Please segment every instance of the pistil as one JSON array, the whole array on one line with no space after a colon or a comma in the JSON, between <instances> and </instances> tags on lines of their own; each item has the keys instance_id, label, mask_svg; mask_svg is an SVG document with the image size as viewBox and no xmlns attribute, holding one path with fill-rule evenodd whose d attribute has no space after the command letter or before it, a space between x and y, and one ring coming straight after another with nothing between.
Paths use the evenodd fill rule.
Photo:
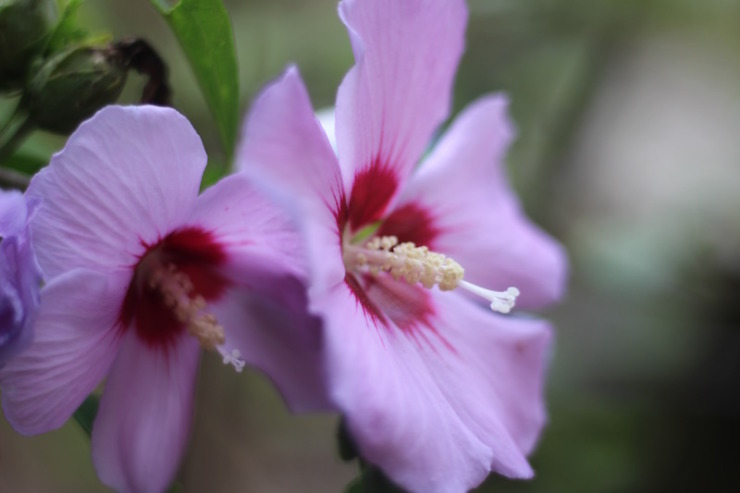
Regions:
<instances>
[{"instance_id":1,"label":"pistil","mask_svg":"<svg viewBox=\"0 0 740 493\"><path fill-rule=\"evenodd\" d=\"M459 286L464 289L485 299L491 302L490 307L493 311L507 314L515 306L516 300L520 293L518 289L514 287L509 287L506 291L502 292L486 289L463 280L461 280Z\"/></svg>"},{"instance_id":2,"label":"pistil","mask_svg":"<svg viewBox=\"0 0 740 493\"><path fill-rule=\"evenodd\" d=\"M404 279L409 285L419 283L429 290L436 285L442 291L450 291L459 287L484 298L490 301L490 307L494 312L509 313L515 304L519 290L512 287L503 292L489 290L463 280L464 270L460 264L442 254L431 251L425 246L417 246L411 242L399 243L395 236L373 237L363 245L344 244L344 262L347 269L376 276L383 272L388 272L395 280Z\"/></svg>"}]
</instances>

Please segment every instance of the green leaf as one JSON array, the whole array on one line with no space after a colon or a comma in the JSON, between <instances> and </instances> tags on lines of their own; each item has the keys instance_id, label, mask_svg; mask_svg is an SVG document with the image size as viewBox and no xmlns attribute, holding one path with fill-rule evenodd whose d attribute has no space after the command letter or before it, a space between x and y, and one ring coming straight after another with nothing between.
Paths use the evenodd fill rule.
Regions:
<instances>
[{"instance_id":1,"label":"green leaf","mask_svg":"<svg viewBox=\"0 0 740 493\"><path fill-rule=\"evenodd\" d=\"M344 491L344 493L364 493L364 489L362 483L360 479L355 479L350 483Z\"/></svg>"},{"instance_id":2,"label":"green leaf","mask_svg":"<svg viewBox=\"0 0 740 493\"><path fill-rule=\"evenodd\" d=\"M238 124L239 98L238 74L233 32L228 14L220 0L180 0L172 6L164 0L150 0L167 21L177 38L191 65L209 107L217 123L223 144L230 160L234 150Z\"/></svg>"},{"instance_id":3,"label":"green leaf","mask_svg":"<svg viewBox=\"0 0 740 493\"><path fill-rule=\"evenodd\" d=\"M344 420L343 418L338 425L337 436L339 453L340 457L343 461L348 462L358 458L357 448Z\"/></svg>"},{"instance_id":4,"label":"green leaf","mask_svg":"<svg viewBox=\"0 0 740 493\"><path fill-rule=\"evenodd\" d=\"M49 156L45 156L28 152L21 148L3 162L2 165L6 167L30 176L34 174L46 165L49 161Z\"/></svg>"},{"instance_id":5,"label":"green leaf","mask_svg":"<svg viewBox=\"0 0 740 493\"><path fill-rule=\"evenodd\" d=\"M47 46L47 53L52 54L62 50L72 44L85 43L100 37L93 37L85 30L79 26L77 19L77 12L83 1L84 0L70 0L66 2L60 2L60 8L61 14L59 22L54 30Z\"/></svg>"},{"instance_id":6,"label":"green leaf","mask_svg":"<svg viewBox=\"0 0 740 493\"><path fill-rule=\"evenodd\" d=\"M346 488L344 493L408 493L394 484L378 469L370 465L366 465L362 470L361 475L350 483Z\"/></svg>"},{"instance_id":7,"label":"green leaf","mask_svg":"<svg viewBox=\"0 0 740 493\"><path fill-rule=\"evenodd\" d=\"M90 395L86 399L74 413L74 418L89 437L91 436L92 426L98 411L99 405L99 398L94 395Z\"/></svg>"},{"instance_id":8,"label":"green leaf","mask_svg":"<svg viewBox=\"0 0 740 493\"><path fill-rule=\"evenodd\" d=\"M223 163L212 160L209 160L208 164L204 172L201 184L201 192L218 182L221 179L228 174L228 167Z\"/></svg>"}]
</instances>

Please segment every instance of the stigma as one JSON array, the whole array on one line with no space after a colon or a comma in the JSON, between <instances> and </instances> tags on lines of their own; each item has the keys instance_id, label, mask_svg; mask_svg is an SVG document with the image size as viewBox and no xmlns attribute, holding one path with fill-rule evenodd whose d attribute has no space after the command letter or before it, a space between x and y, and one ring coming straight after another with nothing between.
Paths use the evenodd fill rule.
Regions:
<instances>
[{"instance_id":1,"label":"stigma","mask_svg":"<svg viewBox=\"0 0 740 493\"><path fill-rule=\"evenodd\" d=\"M149 278L149 288L160 293L166 308L171 310L177 321L183 324L189 335L195 338L204 349L219 352L223 359L224 364L231 364L237 372L241 372L246 363L241 358L239 350L235 349L229 352L224 348L225 338L224 330L214 315L206 311L207 303L203 296L194 293L194 286L186 274L178 270L172 262L166 265L161 265L154 269Z\"/></svg>"},{"instance_id":2,"label":"stigma","mask_svg":"<svg viewBox=\"0 0 740 493\"><path fill-rule=\"evenodd\" d=\"M385 271L397 280L402 279L410 285L418 283L428 289L436 286L442 291L449 291L459 288L464 289L489 301L491 310L500 313L509 313L514 306L520 293L517 288L511 287L502 292L486 289L464 280L464 269L460 264L442 254L430 250L425 246L417 246L411 242L399 243L396 236L373 237L363 245L344 244L344 262L347 269L355 272L366 273L376 276Z\"/></svg>"}]
</instances>

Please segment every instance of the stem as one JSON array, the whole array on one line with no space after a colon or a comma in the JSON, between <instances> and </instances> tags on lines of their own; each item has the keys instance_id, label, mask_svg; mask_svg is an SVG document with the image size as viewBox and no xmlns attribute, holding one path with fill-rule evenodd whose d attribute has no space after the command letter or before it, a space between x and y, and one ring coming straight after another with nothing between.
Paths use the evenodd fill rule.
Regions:
<instances>
[{"instance_id":1,"label":"stem","mask_svg":"<svg viewBox=\"0 0 740 493\"><path fill-rule=\"evenodd\" d=\"M9 188L23 190L27 188L30 182L30 177L24 174L14 170L0 167L0 185L4 188Z\"/></svg>"},{"instance_id":2,"label":"stem","mask_svg":"<svg viewBox=\"0 0 740 493\"><path fill-rule=\"evenodd\" d=\"M36 127L27 115L16 113L11 119L21 118L15 129L11 123L6 124L4 128L8 129L10 126L10 130L0 135L0 165L13 154L18 147L28 135Z\"/></svg>"}]
</instances>

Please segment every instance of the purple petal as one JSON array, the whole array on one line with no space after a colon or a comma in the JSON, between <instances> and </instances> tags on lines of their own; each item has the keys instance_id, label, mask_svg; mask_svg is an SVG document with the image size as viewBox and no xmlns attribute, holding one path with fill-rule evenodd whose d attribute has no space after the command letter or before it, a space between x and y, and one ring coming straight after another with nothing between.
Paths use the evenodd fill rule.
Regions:
<instances>
[{"instance_id":1,"label":"purple petal","mask_svg":"<svg viewBox=\"0 0 740 493\"><path fill-rule=\"evenodd\" d=\"M132 107L111 106L103 109L79 127L71 137L64 149L53 157L51 163L33 179L27 193L29 197L40 198L43 202L31 223L40 264L45 273L51 277L77 267L108 271L133 265L142 251L144 243L152 244L169 231L180 224L190 211L197 196L206 158L200 139L188 121L173 109L148 106Z\"/></svg>"},{"instance_id":2,"label":"purple petal","mask_svg":"<svg viewBox=\"0 0 740 493\"><path fill-rule=\"evenodd\" d=\"M26 346L29 338L24 336L21 342L22 335L31 333L28 331L24 331L26 316L28 310L22 301L16 286L11 281L14 275L12 268L6 260L5 255L0 254L0 369L6 361L20 350L19 344Z\"/></svg>"},{"instance_id":3,"label":"purple petal","mask_svg":"<svg viewBox=\"0 0 740 493\"><path fill-rule=\"evenodd\" d=\"M238 350L245 361L266 373L279 389L292 411L301 412L331 409L326 394L321 360L322 356L321 324L317 318L309 315L305 287L297 278L288 274L278 265L272 265L269 258L242 255L234 258L226 269L234 284L223 300L208 308L224 328L226 339L223 350L229 355L233 349Z\"/></svg>"},{"instance_id":4,"label":"purple petal","mask_svg":"<svg viewBox=\"0 0 740 493\"><path fill-rule=\"evenodd\" d=\"M467 10L463 0L344 0L339 7L340 16L347 26L357 63L346 76L339 90L336 108L337 145L342 168L353 171L347 183L352 185L352 198L355 203L350 209L352 226L356 229L378 218L389 204L418 161L437 127L448 115L455 69L464 47L464 31L467 19Z\"/></svg>"},{"instance_id":5,"label":"purple petal","mask_svg":"<svg viewBox=\"0 0 740 493\"><path fill-rule=\"evenodd\" d=\"M367 313L347 286L341 286L314 302L325 319L325 343L327 358L327 374L332 399L343 415L363 457L378 466L395 482L409 491L439 492L446 491L467 491L486 476L495 457L490 447L461 415L430 367L446 364L446 360L454 356L440 338L430 333L426 341L411 335L388 318L386 326L381 326ZM467 382L458 392L469 390Z\"/></svg>"},{"instance_id":6,"label":"purple petal","mask_svg":"<svg viewBox=\"0 0 740 493\"><path fill-rule=\"evenodd\" d=\"M125 337L119 354L107 380L97 417L93 425L92 442L93 461L99 476L104 483L118 491L135 493L160 493L166 490L175 474L185 448L193 412L193 397L200 350L197 341L186 334L168 352L150 348L138 338L132 330Z\"/></svg>"},{"instance_id":7,"label":"purple petal","mask_svg":"<svg viewBox=\"0 0 740 493\"><path fill-rule=\"evenodd\" d=\"M39 302L39 292L42 280L30 242L27 237L13 237L3 238L0 247L0 367L10 358L22 351L27 347L33 337L33 325Z\"/></svg>"},{"instance_id":8,"label":"purple petal","mask_svg":"<svg viewBox=\"0 0 740 493\"><path fill-rule=\"evenodd\" d=\"M546 322L535 319L524 319L494 314L457 294L434 292L439 316L435 326L450 347L454 349L452 353L440 351L436 358L427 352L427 367L449 402L466 424L494 453L492 470L511 477L530 477L532 473L524 458L534 447L545 422L544 386L552 331Z\"/></svg>"},{"instance_id":9,"label":"purple petal","mask_svg":"<svg viewBox=\"0 0 740 493\"><path fill-rule=\"evenodd\" d=\"M25 200L21 192L14 190L5 191L0 189L0 238L4 238L20 234L24 230L27 219L27 209Z\"/></svg>"},{"instance_id":10,"label":"purple petal","mask_svg":"<svg viewBox=\"0 0 740 493\"><path fill-rule=\"evenodd\" d=\"M39 301L39 291L42 279L40 270L38 266L28 232L27 220L34 207L27 207L25 199L18 191L0 191L0 367L11 357L25 349L31 341L33 333L32 326Z\"/></svg>"},{"instance_id":11,"label":"purple petal","mask_svg":"<svg viewBox=\"0 0 740 493\"><path fill-rule=\"evenodd\" d=\"M507 100L501 96L489 96L476 102L462 113L412 179L385 224L381 234L396 234L403 241L414 241L452 257L465 268L465 279L490 289L501 290L513 285L521 291L518 306L535 307L550 303L563 295L567 272L567 261L563 248L526 218L506 179L504 160L506 150L513 136L513 131L507 116Z\"/></svg>"},{"instance_id":12,"label":"purple petal","mask_svg":"<svg viewBox=\"0 0 740 493\"><path fill-rule=\"evenodd\" d=\"M224 178L208 189L197 199L194 210L187 220L190 225L195 225L209 231L229 255L241 255L246 253L268 259L271 263L281 265L287 273L305 273L305 259L301 252L300 237L296 230L296 226L288 214L272 200L259 190L245 174L240 173Z\"/></svg>"},{"instance_id":13,"label":"purple petal","mask_svg":"<svg viewBox=\"0 0 740 493\"><path fill-rule=\"evenodd\" d=\"M42 291L41 302L35 323L35 339L28 349L10 361L0 374L4 415L18 432L29 435L46 432L60 427L106 375L114 359L118 347L119 333L115 326L127 279L120 275L107 277L88 271L77 270L53 279Z\"/></svg>"},{"instance_id":14,"label":"purple petal","mask_svg":"<svg viewBox=\"0 0 740 493\"><path fill-rule=\"evenodd\" d=\"M345 212L345 198L339 166L327 138L314 114L305 88L296 69L292 68L287 70L284 76L265 90L255 103L246 123L238 155L238 166L260 185L272 193L298 221L306 240L304 248L311 259L321 259L320 269L314 271L313 286L334 286L344 278L344 266L342 262L340 228ZM310 268L318 265L309 262Z\"/></svg>"}]
</instances>

